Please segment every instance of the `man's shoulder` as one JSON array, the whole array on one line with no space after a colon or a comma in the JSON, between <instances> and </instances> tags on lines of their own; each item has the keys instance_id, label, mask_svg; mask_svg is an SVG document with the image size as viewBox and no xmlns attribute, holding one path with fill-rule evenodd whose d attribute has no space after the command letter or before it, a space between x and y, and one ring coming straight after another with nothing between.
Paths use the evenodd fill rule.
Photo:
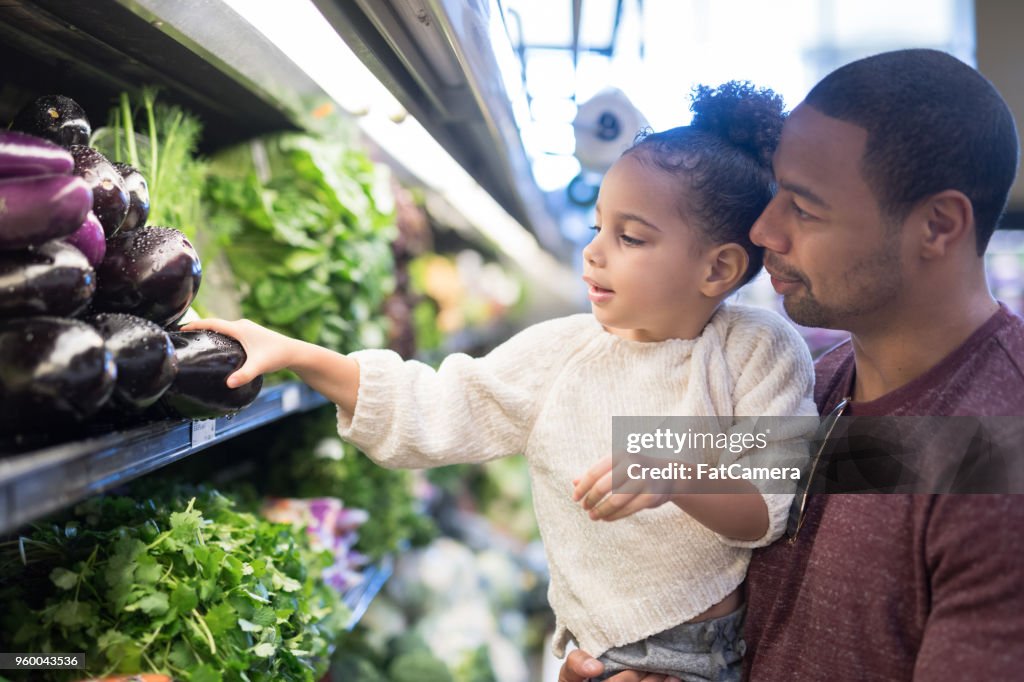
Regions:
<instances>
[{"instance_id":1,"label":"man's shoulder","mask_svg":"<svg viewBox=\"0 0 1024 682\"><path fill-rule=\"evenodd\" d=\"M816 359L815 363L816 373L819 379L826 379L832 374L846 367L849 361L851 361L854 355L853 347L851 339L847 338L837 344L824 352Z\"/></svg>"},{"instance_id":2,"label":"man's shoulder","mask_svg":"<svg viewBox=\"0 0 1024 682\"><path fill-rule=\"evenodd\" d=\"M965 345L964 352L958 355L960 366L946 368L955 379L958 406L954 413L996 415L1024 415L1024 320L1001 305L1001 310L995 315L989 332Z\"/></svg>"},{"instance_id":3,"label":"man's shoulder","mask_svg":"<svg viewBox=\"0 0 1024 682\"><path fill-rule=\"evenodd\" d=\"M1008 362L1016 368L1019 375L1024 377L1024 318L1003 307L1003 319L992 335L993 339L997 342L999 349L1005 356Z\"/></svg>"},{"instance_id":4,"label":"man's shoulder","mask_svg":"<svg viewBox=\"0 0 1024 682\"><path fill-rule=\"evenodd\" d=\"M825 412L849 394L851 386L849 386L854 359L853 345L850 339L846 339L821 355L815 362L815 401L820 411Z\"/></svg>"}]
</instances>

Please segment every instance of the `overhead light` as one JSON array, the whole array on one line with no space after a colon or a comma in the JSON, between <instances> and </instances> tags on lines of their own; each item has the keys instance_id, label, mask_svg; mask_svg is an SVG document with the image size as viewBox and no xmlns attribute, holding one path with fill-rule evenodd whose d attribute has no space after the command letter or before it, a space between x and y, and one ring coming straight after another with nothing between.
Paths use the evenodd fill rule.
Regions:
<instances>
[{"instance_id":1,"label":"overhead light","mask_svg":"<svg viewBox=\"0 0 1024 682\"><path fill-rule=\"evenodd\" d=\"M373 110L383 110L387 116L398 117L404 116L404 109L400 104L348 47L313 4L307 0L292 0L286 3L275 0L222 0L279 48L335 101L344 111L356 116L364 115Z\"/></svg>"}]
</instances>

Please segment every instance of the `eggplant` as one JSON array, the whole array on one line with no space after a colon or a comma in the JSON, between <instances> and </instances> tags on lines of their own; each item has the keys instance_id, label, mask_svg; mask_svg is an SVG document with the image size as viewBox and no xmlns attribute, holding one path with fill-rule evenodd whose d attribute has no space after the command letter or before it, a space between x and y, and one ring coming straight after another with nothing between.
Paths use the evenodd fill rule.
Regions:
<instances>
[{"instance_id":1,"label":"eggplant","mask_svg":"<svg viewBox=\"0 0 1024 682\"><path fill-rule=\"evenodd\" d=\"M183 233L172 228L162 227L145 227L121 232L107 240L107 254L97 270L98 288L93 300L93 311L98 312L124 312L148 319L164 327L181 317L188 308L198 291L202 274L201 266L197 253Z\"/></svg>"},{"instance_id":2,"label":"eggplant","mask_svg":"<svg viewBox=\"0 0 1024 682\"><path fill-rule=\"evenodd\" d=\"M78 229L70 235L64 238L65 242L80 250L85 256L91 266L96 267L103 261L106 251L106 243L105 234L101 224L93 212L89 211L84 221Z\"/></svg>"},{"instance_id":3,"label":"eggplant","mask_svg":"<svg viewBox=\"0 0 1024 682\"><path fill-rule=\"evenodd\" d=\"M106 157L92 147L74 145L68 148L75 162L74 173L84 179L93 191L93 211L99 219L108 238L116 234L128 214L130 200L124 180Z\"/></svg>"},{"instance_id":4,"label":"eggplant","mask_svg":"<svg viewBox=\"0 0 1024 682\"><path fill-rule=\"evenodd\" d=\"M95 272L84 255L77 248L61 241L52 241L31 250L0 253L0 318L38 315L73 316L85 309L96 290Z\"/></svg>"},{"instance_id":5,"label":"eggplant","mask_svg":"<svg viewBox=\"0 0 1024 682\"><path fill-rule=\"evenodd\" d=\"M0 180L0 251L20 249L40 244L72 233L82 224L93 201L92 191L81 178L64 175L49 175Z\"/></svg>"},{"instance_id":6,"label":"eggplant","mask_svg":"<svg viewBox=\"0 0 1024 682\"><path fill-rule=\"evenodd\" d=\"M131 411L141 411L156 402L172 383L177 373L178 365L174 347L168 334L153 322L131 315L119 313L105 313L88 317L84 320L99 332L112 356L117 369L117 380L110 404Z\"/></svg>"},{"instance_id":7,"label":"eggplant","mask_svg":"<svg viewBox=\"0 0 1024 682\"><path fill-rule=\"evenodd\" d=\"M141 172L131 165L116 161L113 165L124 181L129 197L129 207L127 215L120 229L129 230L144 226L149 215L150 203L148 185Z\"/></svg>"},{"instance_id":8,"label":"eggplant","mask_svg":"<svg viewBox=\"0 0 1024 682\"><path fill-rule=\"evenodd\" d=\"M65 318L41 316L0 321L0 431L11 432L84 420L93 414L108 400L115 386L116 367L98 332L85 323Z\"/></svg>"},{"instance_id":9,"label":"eggplant","mask_svg":"<svg viewBox=\"0 0 1024 682\"><path fill-rule=\"evenodd\" d=\"M67 175L71 173L74 167L74 160L68 151L48 140L24 133L13 131L0 131L0 178L58 174Z\"/></svg>"},{"instance_id":10,"label":"eggplant","mask_svg":"<svg viewBox=\"0 0 1024 682\"><path fill-rule=\"evenodd\" d=\"M227 388L226 378L243 365L246 359L246 354L240 343L233 338L211 331L169 332L178 362L178 372L176 378L160 401L160 405L168 412L176 416L194 419L215 418L233 413L251 404L259 394L263 383L262 376L238 388Z\"/></svg>"},{"instance_id":11,"label":"eggplant","mask_svg":"<svg viewBox=\"0 0 1024 682\"><path fill-rule=\"evenodd\" d=\"M45 95L26 106L17 113L12 123L12 128L53 141L64 147L75 145L87 145L92 131L84 110L79 104L70 98L60 95Z\"/></svg>"}]
</instances>

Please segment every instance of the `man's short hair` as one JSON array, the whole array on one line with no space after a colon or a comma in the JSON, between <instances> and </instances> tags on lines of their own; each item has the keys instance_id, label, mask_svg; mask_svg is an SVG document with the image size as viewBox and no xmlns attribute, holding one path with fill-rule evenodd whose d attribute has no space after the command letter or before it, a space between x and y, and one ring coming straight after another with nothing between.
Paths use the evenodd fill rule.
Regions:
<instances>
[{"instance_id":1,"label":"man's short hair","mask_svg":"<svg viewBox=\"0 0 1024 682\"><path fill-rule=\"evenodd\" d=\"M825 115L866 128L868 137L860 171L884 210L893 220L902 221L919 201L940 191L951 189L962 191L972 203L976 227L977 254L982 255L1004 210L1018 164L1018 138L1012 114L996 88L976 70L948 54L931 49L909 49L879 54L847 64L829 74L809 92L805 102Z\"/></svg>"}]
</instances>

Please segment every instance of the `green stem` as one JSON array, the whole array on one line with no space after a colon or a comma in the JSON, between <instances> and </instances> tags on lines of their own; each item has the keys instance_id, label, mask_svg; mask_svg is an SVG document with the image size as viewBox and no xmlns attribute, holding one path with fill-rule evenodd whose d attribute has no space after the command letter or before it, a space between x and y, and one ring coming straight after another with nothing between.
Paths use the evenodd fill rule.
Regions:
<instances>
[{"instance_id":1,"label":"green stem","mask_svg":"<svg viewBox=\"0 0 1024 682\"><path fill-rule=\"evenodd\" d=\"M148 640L145 644L140 650L140 653L145 654L145 652L156 640L164 625L161 625L154 631L148 636ZM152 661L150 661L150 662L152 666Z\"/></svg>"},{"instance_id":2,"label":"green stem","mask_svg":"<svg viewBox=\"0 0 1024 682\"><path fill-rule=\"evenodd\" d=\"M208 628L202 616L197 609L193 609L192 613L195 617L195 622L205 636L210 648L211 654L216 655L216 645L212 633Z\"/></svg>"},{"instance_id":3,"label":"green stem","mask_svg":"<svg viewBox=\"0 0 1024 682\"><path fill-rule=\"evenodd\" d=\"M165 531L158 535L153 542L146 546L147 551L151 550L160 544L168 537L171 535L171 531Z\"/></svg>"},{"instance_id":4,"label":"green stem","mask_svg":"<svg viewBox=\"0 0 1024 682\"><path fill-rule=\"evenodd\" d=\"M126 144L129 157L129 163L138 169L139 163L139 159L136 144L131 109L129 99L126 92L120 93L120 102L122 118L124 125ZM118 155L120 159L120 153L118 150Z\"/></svg>"},{"instance_id":5,"label":"green stem","mask_svg":"<svg viewBox=\"0 0 1024 682\"><path fill-rule=\"evenodd\" d=\"M96 557L99 545L95 545L85 564L84 570L80 572L76 582L76 589L74 601L78 602L80 592L83 582L85 582L82 575L85 571L85 569L91 569L93 563Z\"/></svg>"},{"instance_id":6,"label":"green stem","mask_svg":"<svg viewBox=\"0 0 1024 682\"><path fill-rule=\"evenodd\" d=\"M115 159L121 159L121 128L120 119L116 116L114 116L114 153Z\"/></svg>"},{"instance_id":7,"label":"green stem","mask_svg":"<svg viewBox=\"0 0 1024 682\"><path fill-rule=\"evenodd\" d=\"M143 94L149 132L150 152L150 162L149 175L152 182L149 187L151 208L157 206L156 196L159 192L159 172L158 163L159 159L158 150L159 143L157 133L154 110L155 95L152 90L146 90Z\"/></svg>"},{"instance_id":8,"label":"green stem","mask_svg":"<svg viewBox=\"0 0 1024 682\"><path fill-rule=\"evenodd\" d=\"M167 130L167 136L163 144L165 152L165 156L168 151L173 149L172 145L175 143L175 138L182 121L183 114L178 111ZM164 169L162 168L158 171L153 173L154 183L158 188L163 186L164 180ZM151 190L151 213L160 210L159 206L153 199Z\"/></svg>"},{"instance_id":9,"label":"green stem","mask_svg":"<svg viewBox=\"0 0 1024 682\"><path fill-rule=\"evenodd\" d=\"M169 584L173 589L180 585L180 581L176 579L171 575L174 569L174 565L172 561L172 563L168 565L168 568L164 575L158 580L158 583L164 583Z\"/></svg>"}]
</instances>

